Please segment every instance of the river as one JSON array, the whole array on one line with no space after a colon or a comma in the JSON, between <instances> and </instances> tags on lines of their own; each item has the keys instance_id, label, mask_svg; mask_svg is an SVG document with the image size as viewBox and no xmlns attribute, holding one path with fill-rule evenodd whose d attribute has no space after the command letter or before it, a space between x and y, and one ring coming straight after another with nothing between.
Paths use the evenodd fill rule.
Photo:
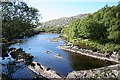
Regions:
<instances>
[{"instance_id":1,"label":"river","mask_svg":"<svg viewBox=\"0 0 120 80\"><path fill-rule=\"evenodd\" d=\"M110 65L110 64L104 61L99 60L92 58L73 53L59 49L58 46L63 45L61 44L65 44L65 42L64 41L52 42L49 40L45 40L48 38L54 38L59 37L59 34L51 34L45 33L47 34L39 34L27 39L25 42L18 44L14 44L9 47L20 48L21 48L28 53L32 54L34 57L34 61L38 62L48 67L49 67L54 70L58 73L63 76L67 76L68 73L74 70L80 70L89 69L98 68L104 66ZM55 54L59 54L64 58L57 58L56 59ZM52 53L48 54L44 51L49 51Z\"/></svg>"}]
</instances>

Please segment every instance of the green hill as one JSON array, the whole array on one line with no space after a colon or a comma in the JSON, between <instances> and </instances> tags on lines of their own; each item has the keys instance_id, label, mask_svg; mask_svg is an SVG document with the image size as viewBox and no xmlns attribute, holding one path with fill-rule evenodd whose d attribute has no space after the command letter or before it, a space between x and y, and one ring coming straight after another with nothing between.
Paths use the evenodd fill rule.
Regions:
<instances>
[{"instance_id":1,"label":"green hill","mask_svg":"<svg viewBox=\"0 0 120 80\"><path fill-rule=\"evenodd\" d=\"M118 50L120 47L120 5L110 7L106 5L106 6L94 13L89 15L85 18L81 20L79 19L75 21L72 23L71 24L68 28L64 28L62 35L64 37L70 42L71 42L75 45L79 45L77 46L84 48L93 49L97 51L106 52L111 52L118 51Z\"/></svg>"},{"instance_id":2,"label":"green hill","mask_svg":"<svg viewBox=\"0 0 120 80\"><path fill-rule=\"evenodd\" d=\"M64 17L52 20L45 22L41 23L41 26L39 27L59 27L63 26L68 25L74 20L77 19L81 19L87 16L89 14L79 14L74 16L68 17Z\"/></svg>"},{"instance_id":3,"label":"green hill","mask_svg":"<svg viewBox=\"0 0 120 80\"><path fill-rule=\"evenodd\" d=\"M52 20L45 22L39 24L41 25L37 25L39 26L34 30L38 33L41 32L49 32L52 33L50 32L55 33L61 33L61 31L64 27L68 27L72 21L73 21L77 19L82 19L88 16L88 14L79 14L74 16L68 17L64 17Z\"/></svg>"}]
</instances>

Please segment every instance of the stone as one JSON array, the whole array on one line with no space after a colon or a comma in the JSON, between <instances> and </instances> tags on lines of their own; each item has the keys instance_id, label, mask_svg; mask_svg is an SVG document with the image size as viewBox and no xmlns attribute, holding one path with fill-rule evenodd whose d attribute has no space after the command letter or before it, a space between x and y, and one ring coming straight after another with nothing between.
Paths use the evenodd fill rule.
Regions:
<instances>
[{"instance_id":1,"label":"stone","mask_svg":"<svg viewBox=\"0 0 120 80\"><path fill-rule=\"evenodd\" d=\"M43 69L42 70L38 64L37 66L37 62L33 61L32 63L36 64L35 65L34 69L30 64L28 67L30 69L34 72L38 74L39 75L41 75L46 78L50 79L55 78L62 79L62 78L59 74L58 76L58 72L57 74L54 70L51 70L51 69L44 66L40 64Z\"/></svg>"},{"instance_id":2,"label":"stone","mask_svg":"<svg viewBox=\"0 0 120 80\"><path fill-rule=\"evenodd\" d=\"M57 58L61 58L63 57L59 54L55 54L54 58L55 57Z\"/></svg>"},{"instance_id":3,"label":"stone","mask_svg":"<svg viewBox=\"0 0 120 80\"><path fill-rule=\"evenodd\" d=\"M44 51L48 54L51 54L51 52L49 51Z\"/></svg>"}]
</instances>

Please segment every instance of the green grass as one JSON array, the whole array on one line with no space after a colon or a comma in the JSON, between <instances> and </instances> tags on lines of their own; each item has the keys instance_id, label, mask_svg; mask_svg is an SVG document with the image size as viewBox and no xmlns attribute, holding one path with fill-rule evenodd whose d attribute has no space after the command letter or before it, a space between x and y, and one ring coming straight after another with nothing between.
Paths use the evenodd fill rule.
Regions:
<instances>
[{"instance_id":1,"label":"green grass","mask_svg":"<svg viewBox=\"0 0 120 80\"><path fill-rule=\"evenodd\" d=\"M88 39L83 39L77 38L79 39L72 39L69 41L73 43L73 45L77 45L79 48L83 48L88 49L95 51L98 51L102 53L108 52L109 53L113 53L114 51L118 51L119 47L120 49L120 44L110 43L106 43L102 44L96 41Z\"/></svg>"}]
</instances>

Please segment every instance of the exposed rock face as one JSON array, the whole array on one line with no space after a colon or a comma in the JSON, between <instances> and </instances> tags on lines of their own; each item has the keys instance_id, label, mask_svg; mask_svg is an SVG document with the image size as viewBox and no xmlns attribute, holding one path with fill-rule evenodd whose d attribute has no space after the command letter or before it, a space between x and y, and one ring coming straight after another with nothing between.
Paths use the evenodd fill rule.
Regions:
<instances>
[{"instance_id":1,"label":"exposed rock face","mask_svg":"<svg viewBox=\"0 0 120 80\"><path fill-rule=\"evenodd\" d=\"M77 79L81 79L81 80L85 79L89 79L94 78L98 80L99 78L101 80L103 77L103 80L105 79L106 80L113 80L113 78L117 78L119 76L119 72L118 72L120 64L116 64L118 65L113 65L105 67L95 69L87 70L76 71L72 71L72 72L68 74L67 78L70 79L74 79L72 78Z\"/></svg>"},{"instance_id":2,"label":"exposed rock face","mask_svg":"<svg viewBox=\"0 0 120 80\"><path fill-rule=\"evenodd\" d=\"M34 62L30 63L32 64L27 67L32 70L34 72L40 75L41 75L46 78L50 79L57 78L62 79L62 77L58 75L60 74L56 73L53 69L52 71L51 69L44 66L38 63L33 61Z\"/></svg>"},{"instance_id":3,"label":"exposed rock face","mask_svg":"<svg viewBox=\"0 0 120 80\"><path fill-rule=\"evenodd\" d=\"M51 20L40 24L43 24L39 27L60 27L58 26L62 27L61 26L69 25L73 20L77 19L81 19L89 15L87 14L80 14L75 16L69 17L65 17L57 19Z\"/></svg>"}]
</instances>

